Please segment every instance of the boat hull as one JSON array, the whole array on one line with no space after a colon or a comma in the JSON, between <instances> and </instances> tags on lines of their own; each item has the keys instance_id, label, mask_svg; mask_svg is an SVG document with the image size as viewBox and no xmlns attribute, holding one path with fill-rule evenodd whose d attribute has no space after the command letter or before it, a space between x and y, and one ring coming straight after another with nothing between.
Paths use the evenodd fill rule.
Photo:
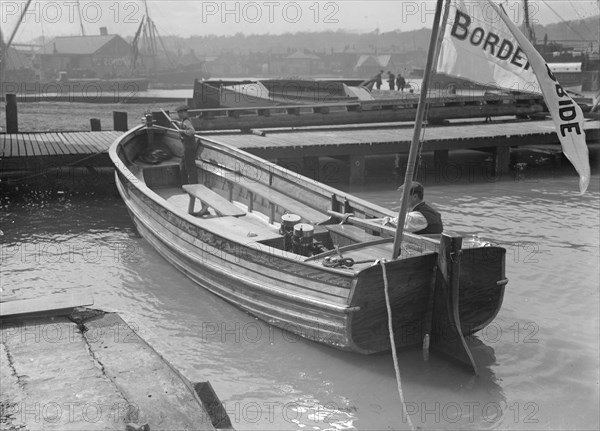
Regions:
<instances>
[{"instance_id":1,"label":"boat hull","mask_svg":"<svg viewBox=\"0 0 600 431\"><path fill-rule=\"evenodd\" d=\"M116 167L116 181L118 189L140 234L168 261L197 284L253 315L290 333L340 349L368 354L389 350L388 316L385 305L384 286L388 284L396 346L403 347L418 345L428 328L427 311L432 302L432 288L444 282L440 271L436 270L437 254L428 250L412 251L407 258L386 262L386 279L376 254L386 258L391 250L391 238L343 247L348 256L362 251L373 261L350 267L338 268L322 265L323 257L308 258L277 247L281 241L275 231L269 239L258 236L236 237L230 232L239 221L232 217L197 218L180 209L167 196L165 182L158 183L132 162L148 143L148 129L136 128L119 138L110 149L110 155ZM252 171L253 192L258 192L261 181L288 192L300 201L317 202L324 206L332 201L351 202L356 212L362 211L382 215L384 209L297 175L243 152L205 141L197 156L200 177L217 192L243 203L248 191L239 184L229 187L226 183L218 184L218 178L225 181L231 176L225 172L209 171L204 166L210 162L224 165L252 167L265 172ZM469 334L481 329L494 318L502 302L504 286L496 283L504 278L504 249L490 247L487 254L474 250L463 250L465 259L461 274L463 308L459 309L463 332ZM151 141L171 146L173 154L182 154L178 135L162 130L160 134L153 133ZM251 205L257 211L262 203L251 195ZM262 173L268 173L269 179L262 179ZM273 214L284 213L272 207ZM172 181L178 182L177 174Z\"/></svg>"},{"instance_id":2,"label":"boat hull","mask_svg":"<svg viewBox=\"0 0 600 431\"><path fill-rule=\"evenodd\" d=\"M142 194L132 183L122 176L117 175L118 188L126 203L138 232L170 263L197 284L267 322L290 332L315 341L331 345L340 349L355 350L348 338L346 330L349 308L341 303L337 304L321 299L317 301L306 295L297 294L311 282L311 275L319 276L319 280L312 280L314 284L326 283L328 278L342 289L349 291L353 281L351 276L341 278L339 274L315 274L314 269L306 265L303 272L299 265L260 250L260 244L246 244L242 247L223 238L214 233L199 230L196 226L170 212ZM275 271L269 271L265 263L272 267L279 264L288 266L293 279L287 282L287 286L282 286L282 279L290 279L281 266Z\"/></svg>"}]
</instances>

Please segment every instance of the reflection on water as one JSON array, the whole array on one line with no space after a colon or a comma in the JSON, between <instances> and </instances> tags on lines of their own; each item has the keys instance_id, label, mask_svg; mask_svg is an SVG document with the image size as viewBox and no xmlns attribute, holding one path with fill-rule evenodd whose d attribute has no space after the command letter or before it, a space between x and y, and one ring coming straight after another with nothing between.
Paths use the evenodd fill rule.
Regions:
<instances>
[{"instance_id":1,"label":"reflection on water","mask_svg":"<svg viewBox=\"0 0 600 431\"><path fill-rule=\"evenodd\" d=\"M119 312L193 381L211 380L236 429L287 430L410 429L401 412L391 355L385 354L366 357L315 344L265 324L199 288L168 264L136 233L121 199L114 195L30 194L19 193L3 196L1 217L2 299L35 297L58 292L85 290L94 294L95 307ZM425 196L442 210L446 227L458 232L474 234L506 247L508 284L503 307L495 321L469 341L482 374L476 378L436 355L424 363L419 349L399 353L405 408L415 426L430 429L596 429L598 425L599 206L600 194L597 175L593 177L589 192L583 196L577 195L572 175L532 182L507 180L495 183L429 184ZM353 190L362 197L393 209L399 205L396 189L390 182Z\"/></svg>"}]
</instances>

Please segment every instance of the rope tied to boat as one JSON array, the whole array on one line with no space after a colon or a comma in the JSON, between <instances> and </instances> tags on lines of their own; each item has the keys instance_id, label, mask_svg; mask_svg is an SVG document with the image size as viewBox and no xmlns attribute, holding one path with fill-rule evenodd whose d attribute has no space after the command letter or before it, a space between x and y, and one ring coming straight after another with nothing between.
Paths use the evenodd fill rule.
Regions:
<instances>
[{"instance_id":1,"label":"rope tied to boat","mask_svg":"<svg viewBox=\"0 0 600 431\"><path fill-rule=\"evenodd\" d=\"M323 259L322 265L329 268L350 268L356 264L369 263L373 262L375 265L377 261L376 259L372 259L357 261L351 258L344 258L344 257L339 249L339 246L336 247L337 256L328 256Z\"/></svg>"},{"instance_id":2,"label":"rope tied to boat","mask_svg":"<svg viewBox=\"0 0 600 431\"><path fill-rule=\"evenodd\" d=\"M353 266L356 262L351 258L344 258L340 256L326 256L322 262L323 266L330 268L335 268L342 267L349 268Z\"/></svg>"},{"instance_id":3,"label":"rope tied to boat","mask_svg":"<svg viewBox=\"0 0 600 431\"><path fill-rule=\"evenodd\" d=\"M378 262L382 269L384 285L384 292L388 318L388 323L389 335L392 352L397 383L397 387L402 407L403 420L405 418L411 429L414 431L415 429L409 416L406 411L404 398L401 383L401 379L395 343L395 338L393 330L393 326L392 313L389 295L389 285L386 267L386 259L379 259L376 263Z\"/></svg>"}]
</instances>

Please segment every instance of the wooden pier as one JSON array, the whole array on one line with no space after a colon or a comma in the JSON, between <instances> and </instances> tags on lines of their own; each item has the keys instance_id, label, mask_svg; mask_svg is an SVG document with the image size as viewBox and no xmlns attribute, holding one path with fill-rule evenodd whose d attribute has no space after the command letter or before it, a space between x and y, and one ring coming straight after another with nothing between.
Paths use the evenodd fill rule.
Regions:
<instances>
[{"instance_id":1,"label":"wooden pier","mask_svg":"<svg viewBox=\"0 0 600 431\"><path fill-rule=\"evenodd\" d=\"M404 123L284 129L264 129L246 133L235 131L198 133L205 138L243 149L260 157L286 164L294 163L305 175L309 176L318 171L319 157L333 157L345 160L350 168L349 184L362 184L365 179L365 156L407 153L412 135L412 125ZM0 178L34 172L42 172L49 167L112 167L107 152L110 145L123 132L111 131L97 132L63 132L0 134ZM427 127L423 140L423 152L433 152L436 165L447 163L449 150L474 149L489 152L493 157L492 174L498 175L510 169L510 148L531 145L556 145L556 152L561 151L553 122L549 120L496 121L488 123L479 120L467 122L454 122L444 125ZM594 120L584 123L588 143L600 143L600 121Z\"/></svg>"},{"instance_id":2,"label":"wooden pier","mask_svg":"<svg viewBox=\"0 0 600 431\"><path fill-rule=\"evenodd\" d=\"M413 132L413 124L395 125L381 125L328 128L312 128L288 130L279 129L255 131L250 134L223 134L213 137L216 141L239 148L266 159L276 160L283 165L291 165L307 176L318 171L318 161L320 157L331 157L343 159L349 167L349 184L363 184L365 179L365 156L408 153ZM422 152L434 152L434 166L447 166L449 151L469 149L489 152L492 156L492 175L500 175L510 170L510 148L531 145L555 146L556 152L560 152L560 144L556 135L554 123L550 120L497 121L492 123L479 122L456 122L441 126L429 126L424 132ZM589 121L585 123L587 143L600 143L600 121Z\"/></svg>"},{"instance_id":3,"label":"wooden pier","mask_svg":"<svg viewBox=\"0 0 600 431\"><path fill-rule=\"evenodd\" d=\"M17 173L24 174L43 171L53 167L107 167L112 166L107 150L112 143L123 132L113 131L104 131L102 132L50 132L32 133L0 134L0 177Z\"/></svg>"}]
</instances>

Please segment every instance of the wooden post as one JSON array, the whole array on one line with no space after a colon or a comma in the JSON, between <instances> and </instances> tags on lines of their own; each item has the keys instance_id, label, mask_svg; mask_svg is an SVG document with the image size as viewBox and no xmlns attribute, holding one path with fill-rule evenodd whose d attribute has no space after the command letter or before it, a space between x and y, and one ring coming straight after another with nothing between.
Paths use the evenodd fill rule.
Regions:
<instances>
[{"instance_id":1,"label":"wooden post","mask_svg":"<svg viewBox=\"0 0 600 431\"><path fill-rule=\"evenodd\" d=\"M493 156L492 176L500 176L504 173L508 172L510 168L510 148L506 146L501 147L495 147Z\"/></svg>"},{"instance_id":2,"label":"wooden post","mask_svg":"<svg viewBox=\"0 0 600 431\"><path fill-rule=\"evenodd\" d=\"M365 157L361 155L349 155L349 162L350 167L349 184L351 185L363 185L365 182Z\"/></svg>"},{"instance_id":3,"label":"wooden post","mask_svg":"<svg viewBox=\"0 0 600 431\"><path fill-rule=\"evenodd\" d=\"M92 118L91 120L90 118L91 131L101 131L101 123L100 119L96 118Z\"/></svg>"},{"instance_id":4,"label":"wooden post","mask_svg":"<svg viewBox=\"0 0 600 431\"><path fill-rule=\"evenodd\" d=\"M16 94L6 94L6 106L5 110L6 114L6 129L7 133L18 133L18 120L17 101Z\"/></svg>"},{"instance_id":5,"label":"wooden post","mask_svg":"<svg viewBox=\"0 0 600 431\"><path fill-rule=\"evenodd\" d=\"M154 123L153 120L155 115L151 114L146 114L145 117L145 121L147 129L147 142L148 148L152 148L154 144L154 132L152 127Z\"/></svg>"},{"instance_id":6,"label":"wooden post","mask_svg":"<svg viewBox=\"0 0 600 431\"><path fill-rule=\"evenodd\" d=\"M113 129L116 131L127 131L128 129L128 116L127 112L115 111L113 111Z\"/></svg>"}]
</instances>

